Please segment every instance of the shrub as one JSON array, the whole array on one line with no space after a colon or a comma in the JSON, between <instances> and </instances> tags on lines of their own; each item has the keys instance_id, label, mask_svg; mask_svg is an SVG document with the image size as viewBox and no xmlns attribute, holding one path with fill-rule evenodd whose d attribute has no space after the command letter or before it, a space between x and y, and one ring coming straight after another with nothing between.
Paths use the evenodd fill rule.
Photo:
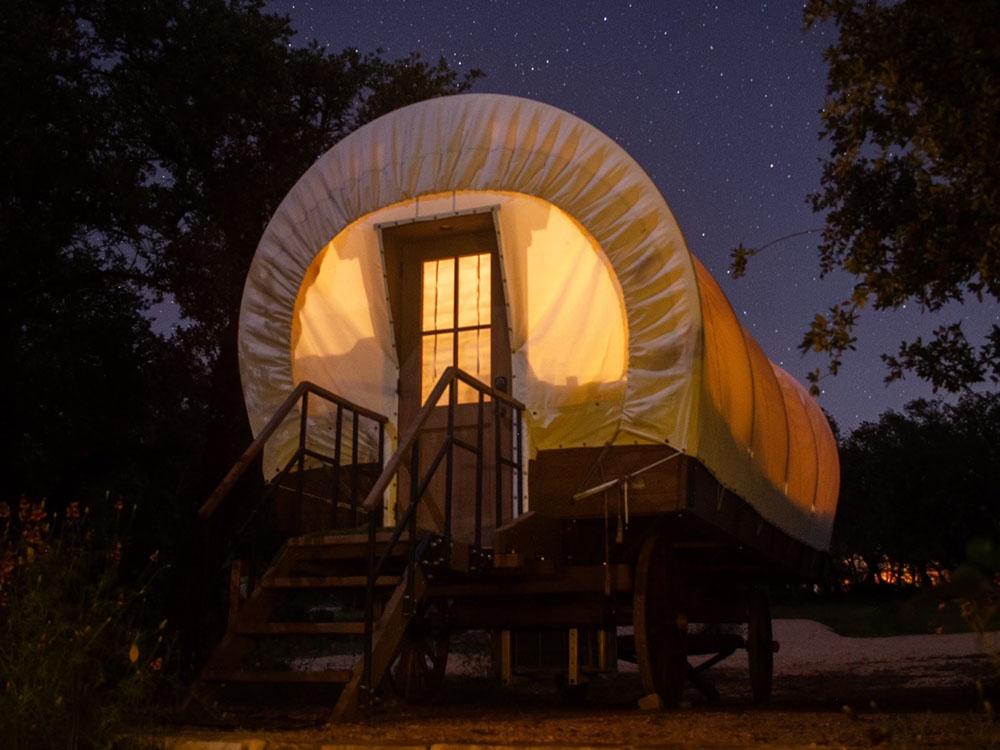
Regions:
<instances>
[{"instance_id":1,"label":"shrub","mask_svg":"<svg viewBox=\"0 0 1000 750\"><path fill-rule=\"evenodd\" d=\"M156 553L137 563L132 558L126 536L134 513L125 510L121 501L98 508L95 513L77 503L68 505L61 519L50 515L44 504L22 499L16 512L0 502L0 735L6 748L85 748L109 746L115 733L139 716L146 716L162 678L168 648L164 620L157 625L148 607L151 588L161 569Z\"/></svg>"}]
</instances>

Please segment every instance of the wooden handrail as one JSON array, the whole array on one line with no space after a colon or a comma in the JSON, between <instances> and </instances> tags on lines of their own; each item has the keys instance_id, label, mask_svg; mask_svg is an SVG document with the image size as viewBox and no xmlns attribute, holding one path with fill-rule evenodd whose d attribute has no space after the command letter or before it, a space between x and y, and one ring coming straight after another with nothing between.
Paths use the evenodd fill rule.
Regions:
<instances>
[{"instance_id":1,"label":"wooden handrail","mask_svg":"<svg viewBox=\"0 0 1000 750\"><path fill-rule=\"evenodd\" d=\"M307 393L312 393L323 399L381 424L386 424L389 418L347 400L309 381L301 381L282 403L260 433L255 438L250 445L237 460L226 475L198 511L199 520L205 521L212 516L247 469L261 454L267 441L271 438L300 399Z\"/></svg>"},{"instance_id":2,"label":"wooden handrail","mask_svg":"<svg viewBox=\"0 0 1000 750\"><path fill-rule=\"evenodd\" d=\"M387 417L372 410L350 401L310 381L303 381L299 385L304 385L309 392L318 396L327 401L340 406L361 416L381 424L385 424L389 421Z\"/></svg>"},{"instance_id":3,"label":"wooden handrail","mask_svg":"<svg viewBox=\"0 0 1000 750\"><path fill-rule=\"evenodd\" d=\"M457 382L463 382L478 391L478 447L473 451L477 453L476 521L478 526L481 516L481 474L483 419L483 402L486 395L493 399L495 439L497 454L497 526L501 524L500 495L500 403L506 404L518 413L518 461L509 463L517 471L518 482L522 481L520 430L520 422L525 406L507 394L491 387L453 366L448 366L436 383L360 508L368 515L368 569L365 606L362 691L371 698L374 652L374 599L375 583L379 574L405 530L409 531L409 553L404 581L400 586L405 586L403 601L413 607L419 594L415 593L414 581L420 569L418 565L423 558L422 544L418 544L417 508L443 459L446 459L446 477L444 541L449 560L451 540L451 498L453 474L453 456L456 440L454 433L454 414L457 402ZM411 499L397 523L383 554L376 561L376 527L389 485L400 469L404 458L408 453L411 463ZM447 389L449 393L447 435L422 478L418 438L428 419ZM425 545L432 535L424 535ZM412 609L403 616L415 614ZM477 548L480 539L477 528Z\"/></svg>"},{"instance_id":4,"label":"wooden handrail","mask_svg":"<svg viewBox=\"0 0 1000 750\"><path fill-rule=\"evenodd\" d=\"M453 366L448 366L424 403L413 422L400 442L396 450L385 465L381 475L366 497L361 507L363 512L371 513L379 508L384 502L384 494L399 468L404 456L412 446L430 415L447 388L456 380L463 382L477 390L520 411L524 411L525 405L503 392L494 389Z\"/></svg>"}]
</instances>

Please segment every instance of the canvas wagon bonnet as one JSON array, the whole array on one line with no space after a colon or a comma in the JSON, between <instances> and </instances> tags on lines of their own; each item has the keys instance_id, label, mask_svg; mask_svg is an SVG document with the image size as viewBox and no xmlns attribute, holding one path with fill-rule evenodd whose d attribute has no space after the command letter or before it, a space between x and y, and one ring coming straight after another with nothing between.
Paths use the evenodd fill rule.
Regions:
<instances>
[{"instance_id":1,"label":"canvas wagon bonnet","mask_svg":"<svg viewBox=\"0 0 1000 750\"><path fill-rule=\"evenodd\" d=\"M354 132L319 159L298 182L277 210L261 241L246 284L240 320L240 361L246 403L253 427L259 431L299 380L308 380L391 418L390 435L398 435L400 366L383 234L389 225L438 217L438 234L445 237L456 216L482 211L489 217L482 225L495 232L509 340L510 393L524 403L527 455L551 449L606 445L666 444L699 460L721 484L751 503L764 518L812 547L827 548L840 479L835 444L825 417L800 384L771 362L741 325L715 281L693 255L659 191L635 161L610 139L573 115L537 102L501 95L462 95L426 101L394 112ZM290 418L280 438L269 443L265 473L272 476L294 451L298 425ZM457 365L490 381L483 340L461 343ZM421 395L425 395L447 363L440 339L436 362L424 362ZM477 306L476 289L461 287L459 306ZM525 508L533 508L529 477Z\"/></svg>"}]
</instances>

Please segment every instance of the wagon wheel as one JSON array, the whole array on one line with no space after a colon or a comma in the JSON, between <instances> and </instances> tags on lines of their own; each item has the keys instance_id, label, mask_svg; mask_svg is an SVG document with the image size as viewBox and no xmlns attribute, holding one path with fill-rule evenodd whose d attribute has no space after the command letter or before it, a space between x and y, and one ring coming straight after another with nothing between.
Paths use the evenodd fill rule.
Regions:
<instances>
[{"instance_id":1,"label":"wagon wheel","mask_svg":"<svg viewBox=\"0 0 1000 750\"><path fill-rule=\"evenodd\" d=\"M766 703L770 698L773 676L773 664L772 625L768 598L765 590L757 588L750 591L748 595L748 627L747 644L750 678L754 703Z\"/></svg>"},{"instance_id":2,"label":"wagon wheel","mask_svg":"<svg viewBox=\"0 0 1000 750\"><path fill-rule=\"evenodd\" d=\"M444 680L449 650L449 629L447 612L438 605L425 605L410 621L402 639L397 658L390 672L390 679L396 693L409 703L414 704L431 702L438 695Z\"/></svg>"},{"instance_id":3,"label":"wagon wheel","mask_svg":"<svg viewBox=\"0 0 1000 750\"><path fill-rule=\"evenodd\" d=\"M659 694L665 706L676 706L681 699L688 669L686 647L687 622L681 609L682 595L682 580L676 560L662 539L654 536L646 539L640 550L635 572L633 608L635 652L643 685L647 692Z\"/></svg>"}]
</instances>

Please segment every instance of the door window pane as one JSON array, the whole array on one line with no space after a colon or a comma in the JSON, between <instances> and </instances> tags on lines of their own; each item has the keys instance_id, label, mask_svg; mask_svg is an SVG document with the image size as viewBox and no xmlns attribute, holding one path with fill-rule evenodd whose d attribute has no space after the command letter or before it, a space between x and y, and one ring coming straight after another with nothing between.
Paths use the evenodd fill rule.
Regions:
<instances>
[{"instance_id":1,"label":"door window pane","mask_svg":"<svg viewBox=\"0 0 1000 750\"><path fill-rule=\"evenodd\" d=\"M455 257L423 262L422 331L445 330L454 329L454 302Z\"/></svg>"},{"instance_id":2,"label":"door window pane","mask_svg":"<svg viewBox=\"0 0 1000 750\"><path fill-rule=\"evenodd\" d=\"M489 328L478 328L473 330L462 331L458 332L458 367L482 382L490 385L490 372L491 332ZM468 385L460 384L458 398L459 403L466 403L478 400L478 392Z\"/></svg>"},{"instance_id":3,"label":"door window pane","mask_svg":"<svg viewBox=\"0 0 1000 750\"><path fill-rule=\"evenodd\" d=\"M459 257L459 302L458 327L490 324L490 288L491 281L490 266L491 256L487 253Z\"/></svg>"},{"instance_id":4,"label":"door window pane","mask_svg":"<svg viewBox=\"0 0 1000 750\"><path fill-rule=\"evenodd\" d=\"M454 363L454 334L449 332L438 334L426 334L422 336L422 362L421 375L422 389L421 402L424 402L447 367ZM443 399L438 403L444 406L447 402Z\"/></svg>"},{"instance_id":5,"label":"door window pane","mask_svg":"<svg viewBox=\"0 0 1000 750\"><path fill-rule=\"evenodd\" d=\"M427 261L422 265L421 334L421 400L425 401L447 367L454 364L474 377L489 385L491 374L491 253L481 253ZM460 404L478 401L478 393L470 386L460 385L457 397ZM456 282L458 306L456 310Z\"/></svg>"}]
</instances>

